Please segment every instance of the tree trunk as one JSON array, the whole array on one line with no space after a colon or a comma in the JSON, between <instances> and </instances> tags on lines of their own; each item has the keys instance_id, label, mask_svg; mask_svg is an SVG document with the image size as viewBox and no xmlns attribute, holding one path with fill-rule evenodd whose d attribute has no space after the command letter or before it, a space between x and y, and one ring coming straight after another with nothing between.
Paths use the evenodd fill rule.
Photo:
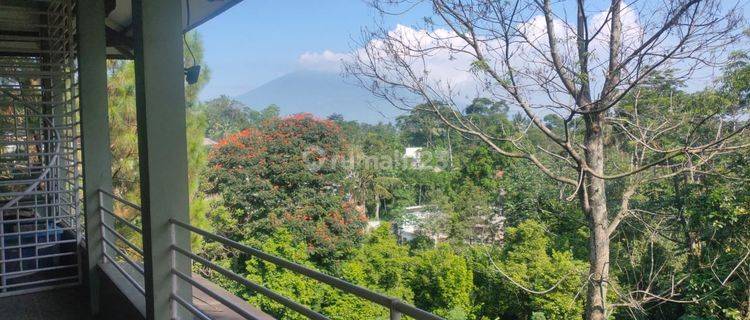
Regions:
<instances>
[{"instance_id":1,"label":"tree trunk","mask_svg":"<svg viewBox=\"0 0 750 320\"><path fill-rule=\"evenodd\" d=\"M453 167L453 162L452 145L450 131L451 130L447 131L448 152L449 160L449 169L452 169Z\"/></svg>"},{"instance_id":2,"label":"tree trunk","mask_svg":"<svg viewBox=\"0 0 750 320\"><path fill-rule=\"evenodd\" d=\"M581 196L581 205L588 219L590 231L589 252L589 261L590 265L586 312L586 320L606 320L606 300L609 272L609 264L610 242L607 230L609 226L605 188L605 180L590 174L585 174L585 191ZM604 115L600 113L585 115L586 131L584 142L585 148L585 160L590 169L598 175L603 177L604 167L604 145L602 127L602 119Z\"/></svg>"},{"instance_id":3,"label":"tree trunk","mask_svg":"<svg viewBox=\"0 0 750 320\"><path fill-rule=\"evenodd\" d=\"M376 195L375 200L375 219L376 221L380 221L379 212L380 214L380 207L381 205L379 196Z\"/></svg>"}]
</instances>

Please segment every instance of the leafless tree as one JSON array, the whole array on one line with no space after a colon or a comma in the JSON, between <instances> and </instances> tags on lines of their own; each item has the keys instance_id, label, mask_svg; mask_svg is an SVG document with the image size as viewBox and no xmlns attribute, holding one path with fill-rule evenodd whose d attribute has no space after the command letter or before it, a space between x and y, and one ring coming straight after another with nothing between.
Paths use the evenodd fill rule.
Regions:
<instances>
[{"instance_id":1,"label":"leafless tree","mask_svg":"<svg viewBox=\"0 0 750 320\"><path fill-rule=\"evenodd\" d=\"M612 1L606 2L531 0L502 1L492 0L373 0L372 6L384 14L397 14L404 8L430 6L433 13L420 31L410 32L404 27L389 30L383 26L365 31L363 41L346 68L361 84L398 108L409 109L417 105L437 115L445 125L467 137L479 140L501 155L527 160L547 176L566 186L569 201L577 199L589 223L589 268L586 310L586 319L605 319L611 311L606 299L610 280L610 243L622 222L640 214L631 207L631 199L645 183L678 175L706 173L715 158L745 149L748 129L747 110L718 110L707 114L685 113L681 101L669 99L659 104L643 103L638 99L642 86L656 73L672 69L674 79L696 79L708 67L716 67L741 35L742 21L737 8L719 0ZM456 107L467 90L467 81L441 78L434 64L441 55L472 76L475 93L510 102L528 119L516 128L502 128L502 135L492 135L465 117ZM549 143L533 145L526 134L531 130L540 131ZM646 300L674 298L661 293L644 291L636 295ZM543 117L555 116L562 125L553 127ZM607 187L614 183L620 187L607 193Z\"/></svg>"}]
</instances>

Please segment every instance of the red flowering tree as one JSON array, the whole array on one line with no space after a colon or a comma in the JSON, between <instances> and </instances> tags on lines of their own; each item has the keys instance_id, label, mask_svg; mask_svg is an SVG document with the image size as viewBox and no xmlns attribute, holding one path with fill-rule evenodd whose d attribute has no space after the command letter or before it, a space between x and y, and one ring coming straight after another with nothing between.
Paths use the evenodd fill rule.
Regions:
<instances>
[{"instance_id":1,"label":"red flowering tree","mask_svg":"<svg viewBox=\"0 0 750 320\"><path fill-rule=\"evenodd\" d=\"M306 113L283 118L275 118L265 121L256 128L249 128L231 135L220 141L210 154L208 173L209 192L220 194L228 213L219 218L218 230L239 241L245 241L249 239L262 240L280 228L286 228L293 236L295 241L302 241L306 244L311 257L324 266L347 254L362 237L366 217L356 211L346 192L342 188L346 173L341 164L347 144L338 125L331 121L317 119Z\"/></svg>"}]
</instances>

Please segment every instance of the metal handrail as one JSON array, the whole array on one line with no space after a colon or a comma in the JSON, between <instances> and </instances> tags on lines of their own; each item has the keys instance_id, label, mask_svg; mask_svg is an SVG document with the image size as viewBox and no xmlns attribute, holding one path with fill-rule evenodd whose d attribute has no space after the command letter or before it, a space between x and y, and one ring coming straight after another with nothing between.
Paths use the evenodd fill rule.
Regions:
<instances>
[{"instance_id":1,"label":"metal handrail","mask_svg":"<svg viewBox=\"0 0 750 320\"><path fill-rule=\"evenodd\" d=\"M144 253L142 249L131 242L129 240L119 233L106 223L102 223L102 226L108 231L115 236L142 257L144 256Z\"/></svg>"},{"instance_id":2,"label":"metal handrail","mask_svg":"<svg viewBox=\"0 0 750 320\"><path fill-rule=\"evenodd\" d=\"M138 233L142 233L142 229L131 222L117 215L113 212L105 208L100 206L99 208L100 210L101 211L106 213L113 217L127 226Z\"/></svg>"},{"instance_id":3,"label":"metal handrail","mask_svg":"<svg viewBox=\"0 0 750 320\"><path fill-rule=\"evenodd\" d=\"M209 288L195 280L191 276L173 268L171 272L184 281L203 292L212 298L218 301L240 315L248 319L256 319L256 317L249 313L242 307L231 301L222 295L213 291L211 288Z\"/></svg>"},{"instance_id":4,"label":"metal handrail","mask_svg":"<svg viewBox=\"0 0 750 320\"><path fill-rule=\"evenodd\" d=\"M380 294L337 278L272 255L224 237L211 233L180 221L173 219L169 219L171 223L200 235L206 238L223 244L291 271L319 281L326 284L343 291L380 305L389 309L391 313L391 319L400 319L402 313L418 320L443 320L443 318L426 311L410 305L403 302L399 299ZM208 260L199 257L181 248L173 246L174 249L194 259L199 258L204 261Z\"/></svg>"},{"instance_id":5,"label":"metal handrail","mask_svg":"<svg viewBox=\"0 0 750 320\"><path fill-rule=\"evenodd\" d=\"M277 293L264 287L252 282L241 276L217 265L204 258L196 255L188 251L173 245L172 249L181 254L208 267L233 280L240 283L254 291L259 292L265 296L301 314L311 319L322 320L327 320L328 318L300 304Z\"/></svg>"},{"instance_id":6,"label":"metal handrail","mask_svg":"<svg viewBox=\"0 0 750 320\"><path fill-rule=\"evenodd\" d=\"M108 191L102 189L98 189L98 192L102 193L127 206L139 211L142 210L140 206L131 202L127 200Z\"/></svg>"},{"instance_id":7,"label":"metal handrail","mask_svg":"<svg viewBox=\"0 0 750 320\"><path fill-rule=\"evenodd\" d=\"M113 249L121 258L142 275L145 273L144 267L134 260L119 248L113 243L105 238L102 238L103 242ZM117 260L112 260L113 262Z\"/></svg>"},{"instance_id":8,"label":"metal handrail","mask_svg":"<svg viewBox=\"0 0 750 320\"><path fill-rule=\"evenodd\" d=\"M191 312L191 313L197 317L202 320L214 320L204 314L204 312L197 308L191 303L185 300L181 297L175 294L170 294L170 298Z\"/></svg>"},{"instance_id":9,"label":"metal handrail","mask_svg":"<svg viewBox=\"0 0 750 320\"><path fill-rule=\"evenodd\" d=\"M134 244L121 234L115 230L114 226L104 222L103 215L106 213L138 234L142 234L142 228L136 225L124 218L119 216L112 211L104 207L103 202L103 195L107 195L116 201L140 211L140 207L128 201L105 190L99 189L97 190L99 198L98 211L102 218L101 225L102 233L109 232L135 252L142 257L144 257L143 249ZM145 271L143 265L135 261L113 242L109 240L105 236L101 239L104 246L109 246L116 253L115 257L111 256L105 249L102 253L105 259L113 263L109 264L114 267L136 290L145 296L145 287L137 280L117 262L116 255L121 258L141 275L145 275Z\"/></svg>"},{"instance_id":10,"label":"metal handrail","mask_svg":"<svg viewBox=\"0 0 750 320\"><path fill-rule=\"evenodd\" d=\"M403 314L418 320L443 320L443 318L408 304L399 299L387 296L284 259L264 252L232 240L171 218L170 223L202 236L207 239L215 241L286 269L310 278L389 309L391 320L399 320ZM227 277L311 319L321 320L328 319L326 316L245 278L187 250L173 244L171 248L174 252L178 253ZM252 319L251 315L246 314L241 308L225 299L218 298L216 293L194 281L189 280L189 276L172 268L172 274L216 299L220 302L244 317ZM187 301L173 294L172 299L202 320L206 315ZM125 199L105 190L99 189L100 194L106 195L119 202L136 210L142 210L139 206ZM142 229L129 221L100 206L100 211L107 213L137 232L142 234ZM137 249L135 245L119 237L132 249ZM103 223L106 230L110 232L114 231L112 227ZM115 264L119 271L128 276L122 268ZM136 287L143 293L142 289L136 281ZM109 246L114 245L109 241L105 240ZM142 253L139 247L135 252Z\"/></svg>"},{"instance_id":11,"label":"metal handrail","mask_svg":"<svg viewBox=\"0 0 750 320\"><path fill-rule=\"evenodd\" d=\"M117 269L124 277L127 281L131 283L141 294L145 295L145 290L143 286L131 275L118 264L116 263L112 263L109 265L111 265ZM103 252L104 257L111 261L115 261L114 258L107 253Z\"/></svg>"}]
</instances>

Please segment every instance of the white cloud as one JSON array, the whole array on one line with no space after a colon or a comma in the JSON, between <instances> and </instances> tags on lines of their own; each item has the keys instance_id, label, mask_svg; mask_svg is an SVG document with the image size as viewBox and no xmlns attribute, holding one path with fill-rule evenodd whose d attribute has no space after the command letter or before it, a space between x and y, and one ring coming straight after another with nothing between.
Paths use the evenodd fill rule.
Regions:
<instances>
[{"instance_id":1,"label":"white cloud","mask_svg":"<svg viewBox=\"0 0 750 320\"><path fill-rule=\"evenodd\" d=\"M438 28L433 30L417 29L402 25L398 25L387 33L386 37L396 40L397 48L385 48L386 44L382 39L373 39L366 45L383 74L396 82L408 82L412 80L399 76L399 68L386 53L396 51L424 83L445 93L449 88L451 96L463 100L482 95L486 96L495 91L502 92L496 85L496 81L487 79L483 74L478 75L471 72L472 65L477 59L463 51L471 51L461 37L451 30ZM524 40L516 39L511 46L511 64L521 85L526 85L525 95L540 105L549 102L540 100L542 86L549 86L551 83L539 83L540 75L549 75L552 79L554 72L545 53L549 50L546 22L542 15L531 16L526 22L515 27L526 36ZM596 30L604 25L601 31L591 43L592 56L590 58L592 81L596 88L608 60L609 24L606 11L591 16L589 30ZM328 50L321 52L308 52L301 55L298 60L300 66L305 69L328 71L342 71L342 63L350 61L356 56L363 57L366 49L360 48L351 53L341 53ZM576 38L573 26L559 19L554 19L553 23L558 43L558 49L565 64L575 65L577 58ZM624 36L624 52L630 51L642 41L643 32L636 13L628 7L624 7L622 17ZM504 44L497 40L482 41L486 62L502 76L508 71L503 58ZM487 83L492 84L488 89ZM557 83L561 91L562 86Z\"/></svg>"},{"instance_id":2,"label":"white cloud","mask_svg":"<svg viewBox=\"0 0 750 320\"><path fill-rule=\"evenodd\" d=\"M342 63L351 56L349 53L340 53L329 50L326 50L322 52L304 52L298 59L298 64L300 68L308 70L324 71L329 72L338 72L342 71Z\"/></svg>"}]
</instances>

